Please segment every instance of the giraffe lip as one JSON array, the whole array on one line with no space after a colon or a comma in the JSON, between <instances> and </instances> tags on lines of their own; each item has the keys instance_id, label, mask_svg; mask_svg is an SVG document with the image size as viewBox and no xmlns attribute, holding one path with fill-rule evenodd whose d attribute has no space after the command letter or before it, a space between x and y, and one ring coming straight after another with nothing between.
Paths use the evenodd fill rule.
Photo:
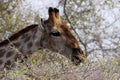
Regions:
<instances>
[{"instance_id":1,"label":"giraffe lip","mask_svg":"<svg viewBox=\"0 0 120 80\"><path fill-rule=\"evenodd\" d=\"M76 66L80 64L82 61L78 58L80 57L74 56L72 58L73 65L74 63Z\"/></svg>"}]
</instances>

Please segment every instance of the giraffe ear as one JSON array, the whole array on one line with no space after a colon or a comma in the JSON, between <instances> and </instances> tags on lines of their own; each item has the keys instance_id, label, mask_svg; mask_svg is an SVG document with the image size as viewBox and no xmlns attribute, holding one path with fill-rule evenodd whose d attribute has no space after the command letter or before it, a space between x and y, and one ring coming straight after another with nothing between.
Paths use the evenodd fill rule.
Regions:
<instances>
[{"instance_id":1,"label":"giraffe ear","mask_svg":"<svg viewBox=\"0 0 120 80\"><path fill-rule=\"evenodd\" d=\"M48 12L49 16L49 20L53 22L54 23L56 19L54 9L51 7L49 7Z\"/></svg>"},{"instance_id":2,"label":"giraffe ear","mask_svg":"<svg viewBox=\"0 0 120 80\"><path fill-rule=\"evenodd\" d=\"M44 31L44 22L42 18L41 19L41 20L38 25L39 29L42 31Z\"/></svg>"},{"instance_id":3,"label":"giraffe ear","mask_svg":"<svg viewBox=\"0 0 120 80\"><path fill-rule=\"evenodd\" d=\"M57 22L57 23L61 23L61 19L59 13L59 9L55 8L54 9L55 15Z\"/></svg>"}]
</instances>

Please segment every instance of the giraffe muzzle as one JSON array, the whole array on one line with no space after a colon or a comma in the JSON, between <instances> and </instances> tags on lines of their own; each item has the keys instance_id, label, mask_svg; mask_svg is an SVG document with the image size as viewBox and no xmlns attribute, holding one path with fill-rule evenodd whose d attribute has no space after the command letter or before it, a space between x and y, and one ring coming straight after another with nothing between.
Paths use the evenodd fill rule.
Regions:
<instances>
[{"instance_id":1,"label":"giraffe muzzle","mask_svg":"<svg viewBox=\"0 0 120 80\"><path fill-rule=\"evenodd\" d=\"M74 56L72 58L73 65L74 63L76 66L80 64L80 63L83 61L78 58L80 57Z\"/></svg>"}]
</instances>

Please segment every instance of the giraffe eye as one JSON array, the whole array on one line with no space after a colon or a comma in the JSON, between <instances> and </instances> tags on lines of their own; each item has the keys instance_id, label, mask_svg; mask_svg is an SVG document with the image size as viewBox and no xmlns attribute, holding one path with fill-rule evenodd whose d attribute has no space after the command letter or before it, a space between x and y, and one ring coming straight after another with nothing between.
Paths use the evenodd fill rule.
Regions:
<instances>
[{"instance_id":1,"label":"giraffe eye","mask_svg":"<svg viewBox=\"0 0 120 80\"><path fill-rule=\"evenodd\" d=\"M51 32L50 35L56 36L60 36L60 32Z\"/></svg>"}]
</instances>

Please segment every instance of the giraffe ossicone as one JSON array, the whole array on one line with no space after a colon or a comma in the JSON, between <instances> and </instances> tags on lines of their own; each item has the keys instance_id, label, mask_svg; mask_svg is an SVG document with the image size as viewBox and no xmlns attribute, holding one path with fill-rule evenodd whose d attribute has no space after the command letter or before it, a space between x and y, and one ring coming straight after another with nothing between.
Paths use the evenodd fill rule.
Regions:
<instances>
[{"instance_id":1,"label":"giraffe ossicone","mask_svg":"<svg viewBox=\"0 0 120 80\"><path fill-rule=\"evenodd\" d=\"M58 52L63 55L65 56L72 61L75 65L79 65L80 63L85 61L86 59L86 57L79 45L78 41L77 40L70 30L68 26L62 22L59 14L59 10L56 8L54 8L50 7L48 11L49 16L48 19L43 21L43 20L38 24L33 24L29 26L28 26L20 31L16 33L7 39L1 42L0 43L0 69L6 67L4 66L14 64L19 53L23 54L24 55L29 55L35 52L40 49L48 49L54 52Z\"/></svg>"}]
</instances>

